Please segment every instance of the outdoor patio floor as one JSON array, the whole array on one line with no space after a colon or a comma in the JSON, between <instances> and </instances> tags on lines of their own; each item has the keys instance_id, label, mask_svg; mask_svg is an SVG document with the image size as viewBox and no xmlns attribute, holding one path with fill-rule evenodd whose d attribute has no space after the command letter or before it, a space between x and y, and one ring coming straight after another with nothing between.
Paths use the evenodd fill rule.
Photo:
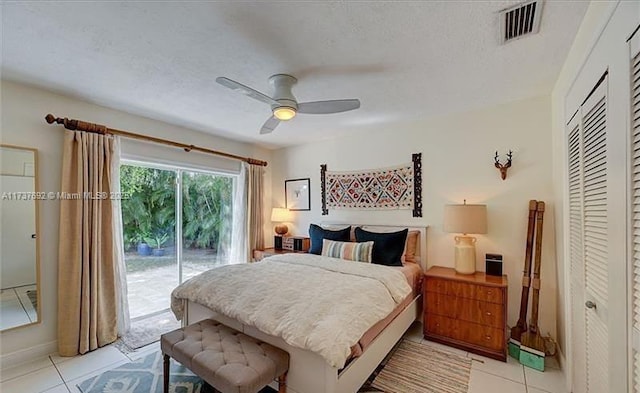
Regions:
<instances>
[{"instance_id":1,"label":"outdoor patio floor","mask_svg":"<svg viewBox=\"0 0 640 393\"><path fill-rule=\"evenodd\" d=\"M178 269L175 256L171 255L160 257L142 257L128 253L125 257L127 265L127 286L130 318L134 319L170 308L171 293L178 284ZM204 251L195 251L185 252L183 266L183 281L214 267L222 265L216 256Z\"/></svg>"}]
</instances>

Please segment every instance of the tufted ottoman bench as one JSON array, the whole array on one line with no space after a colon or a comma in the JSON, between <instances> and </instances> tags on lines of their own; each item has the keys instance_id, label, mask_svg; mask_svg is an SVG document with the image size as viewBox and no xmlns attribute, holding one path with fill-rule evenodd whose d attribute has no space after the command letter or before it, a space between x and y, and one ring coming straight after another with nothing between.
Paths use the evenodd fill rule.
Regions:
<instances>
[{"instance_id":1,"label":"tufted ottoman bench","mask_svg":"<svg viewBox=\"0 0 640 393\"><path fill-rule=\"evenodd\" d=\"M171 357L186 367L216 389L224 393L256 393L277 378L279 385L279 392L286 393L286 374L288 370L289 354L278 348L243 334L220 323L212 320L204 320L183 328L172 331L161 336L161 347L164 357L164 392L168 393L169 383L169 362Z\"/></svg>"}]
</instances>

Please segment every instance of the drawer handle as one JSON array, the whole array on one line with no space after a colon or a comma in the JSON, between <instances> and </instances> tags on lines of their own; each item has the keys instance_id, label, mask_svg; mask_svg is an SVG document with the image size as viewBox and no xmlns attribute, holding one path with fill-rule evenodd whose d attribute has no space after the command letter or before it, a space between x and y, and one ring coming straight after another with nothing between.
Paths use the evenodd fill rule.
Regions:
<instances>
[{"instance_id":1,"label":"drawer handle","mask_svg":"<svg viewBox=\"0 0 640 393\"><path fill-rule=\"evenodd\" d=\"M490 341L491 340L491 336L487 335L485 336L485 340Z\"/></svg>"},{"instance_id":2,"label":"drawer handle","mask_svg":"<svg viewBox=\"0 0 640 393\"><path fill-rule=\"evenodd\" d=\"M492 291L490 289L488 292L487 290L487 295L492 295Z\"/></svg>"},{"instance_id":3,"label":"drawer handle","mask_svg":"<svg viewBox=\"0 0 640 393\"><path fill-rule=\"evenodd\" d=\"M490 312L486 312L487 317L488 316L491 316L493 314Z\"/></svg>"},{"instance_id":4,"label":"drawer handle","mask_svg":"<svg viewBox=\"0 0 640 393\"><path fill-rule=\"evenodd\" d=\"M438 323L437 322L435 326L437 327L440 327L440 324Z\"/></svg>"}]
</instances>

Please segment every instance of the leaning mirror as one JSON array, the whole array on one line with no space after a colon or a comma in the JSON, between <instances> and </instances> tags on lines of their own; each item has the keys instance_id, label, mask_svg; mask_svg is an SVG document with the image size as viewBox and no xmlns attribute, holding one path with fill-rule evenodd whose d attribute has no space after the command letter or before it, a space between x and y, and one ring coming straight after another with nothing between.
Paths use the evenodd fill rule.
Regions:
<instances>
[{"instance_id":1,"label":"leaning mirror","mask_svg":"<svg viewBox=\"0 0 640 393\"><path fill-rule=\"evenodd\" d=\"M37 149L6 145L0 145L0 281L1 285L0 330L11 329L40 322L40 301L41 293L39 285L38 218L38 203Z\"/></svg>"}]
</instances>

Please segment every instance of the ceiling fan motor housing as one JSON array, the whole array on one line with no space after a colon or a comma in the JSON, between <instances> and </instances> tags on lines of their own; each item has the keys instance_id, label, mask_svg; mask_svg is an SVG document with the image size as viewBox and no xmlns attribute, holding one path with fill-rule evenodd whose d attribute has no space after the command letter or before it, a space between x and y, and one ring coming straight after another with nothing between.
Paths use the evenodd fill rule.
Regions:
<instances>
[{"instance_id":1,"label":"ceiling fan motor housing","mask_svg":"<svg viewBox=\"0 0 640 393\"><path fill-rule=\"evenodd\" d=\"M271 109L274 110L280 107L288 107L297 110L298 108L297 101L292 92L292 87L297 83L297 79L291 75L283 74L277 74L269 77L269 82L272 86L274 91L272 98L277 101L280 105L272 105Z\"/></svg>"}]
</instances>

